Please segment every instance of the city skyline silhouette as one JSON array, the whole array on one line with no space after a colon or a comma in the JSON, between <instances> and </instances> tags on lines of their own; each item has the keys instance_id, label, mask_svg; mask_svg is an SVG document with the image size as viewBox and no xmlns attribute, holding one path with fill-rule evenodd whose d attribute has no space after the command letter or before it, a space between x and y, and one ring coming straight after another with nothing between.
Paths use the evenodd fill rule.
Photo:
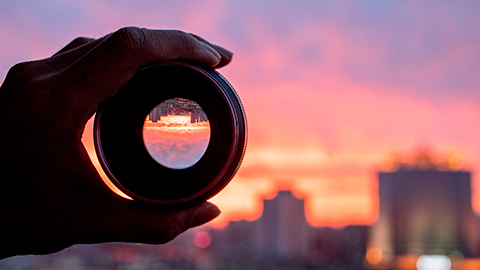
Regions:
<instances>
[{"instance_id":1,"label":"city skyline silhouette","mask_svg":"<svg viewBox=\"0 0 480 270\"><path fill-rule=\"evenodd\" d=\"M350 1L265 0L257 1L213 0L187 1L70 1L3 1L0 5L0 83L4 82L8 70L18 62L47 58L77 37L98 38L126 26L180 30L200 36L233 52L232 63L218 70L230 82L240 96L247 115L249 132L247 152L238 173L228 186L211 200L223 212L206 227L188 231L170 244L160 246L111 244L104 246L77 246L53 256L13 258L18 267L35 263L59 268L104 267L110 263L116 268L189 268L208 269L215 253L223 253L238 247L226 240L222 248L212 251L218 243L214 234L223 230L239 231L242 226L253 227L265 221L263 201L272 202L279 189L287 189L303 201L307 225L316 232L313 237L314 262L325 261L320 265L308 260L300 268L335 269L363 269L366 265L368 228L376 223L381 217L378 172L394 173L398 171L430 168L438 171L471 172L471 209L476 216L480 213L480 124L480 77L478 73L480 66L480 3L473 2L374 0ZM95 166L107 185L113 190L96 157L93 140L93 119L89 120L84 130L82 141ZM254 260L250 266L262 269L271 267L294 269L295 260L273 259L260 265ZM211 242L207 248L196 247L192 239L200 231L210 234ZM233 257L215 261L220 268L228 269L228 262L243 263L250 257ZM417 255L401 257L409 267L416 268ZM274 249L271 240L256 237L253 241L263 241L265 249ZM429 159L417 154L430 148ZM194 122L203 117L190 116L186 122ZM420 269L433 258L424 257ZM278 248L279 254L289 253L288 248ZM374 260L380 258L374 249L370 254ZM243 241L252 238L254 234L243 234ZM179 146L160 142L171 149ZM198 238L208 242L204 233ZM446 258L433 257L439 263ZM245 248L248 243L242 243L238 248Z\"/></svg>"},{"instance_id":2,"label":"city skyline silhouette","mask_svg":"<svg viewBox=\"0 0 480 270\"><path fill-rule=\"evenodd\" d=\"M234 181L235 191L227 190L231 199L218 197L213 200L223 209L219 220L254 219L259 213L257 198L270 195L276 183L295 178L303 191L316 198L307 213L316 225L343 226L349 224L370 224L376 219L378 199L375 195L376 183L374 176L375 168L387 162L391 153L397 151L401 153L418 145L430 146L440 153L459 153L467 163L465 168L474 171L480 169L480 127L474 124L480 118L477 65L479 42L476 38L479 6L473 2L460 5L446 2L436 3L433 9L429 3L383 2L371 0L346 3L331 1L293 3L288 1L266 1L240 3L228 0L219 3L207 1L182 5L175 2L159 1L136 5L107 1L102 4L87 2L64 4L53 2L3 2L0 9L3 38L0 42L0 82L4 79L9 68L18 62L48 57L78 35L95 38L128 25L152 28L180 29L204 37L212 43L222 45L234 53L233 63L219 70L237 91L247 112L249 131L249 145L243 164ZM91 135L93 122L86 125L83 140L90 155L95 156ZM474 211L480 211L480 185L476 184L473 191ZM472 181L478 184L477 173ZM257 185L264 189L258 194Z\"/></svg>"}]
</instances>

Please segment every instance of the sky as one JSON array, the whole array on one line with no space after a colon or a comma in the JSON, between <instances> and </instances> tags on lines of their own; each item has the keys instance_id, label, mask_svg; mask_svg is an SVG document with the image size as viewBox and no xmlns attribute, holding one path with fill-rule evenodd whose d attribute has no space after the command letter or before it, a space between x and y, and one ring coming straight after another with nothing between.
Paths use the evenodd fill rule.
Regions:
<instances>
[{"instance_id":1,"label":"sky","mask_svg":"<svg viewBox=\"0 0 480 270\"><path fill-rule=\"evenodd\" d=\"M220 226L230 220L253 220L261 215L263 199L272 199L279 189L291 189L296 196L305 199L307 218L311 225L337 227L352 224L372 224L378 216L377 171L389 169L395 161L412 161L417 152L428 151L437 162L454 161L453 167L471 171L473 175L473 206L480 212L480 179L477 175L480 165L480 48L480 1L373 1L254 0L104 1L94 0L78 1L0 1L0 82L4 79L9 68L17 62L48 57L78 36L99 37L125 26L134 26L163 29L178 29L197 34L232 51L234 56L231 64L219 70L232 84L241 98L247 114L249 129L248 147L242 167L229 186L212 200L222 209L222 215L212 224ZM92 125L91 121L84 132L84 141L90 153L94 156L91 141Z\"/></svg>"},{"instance_id":2,"label":"sky","mask_svg":"<svg viewBox=\"0 0 480 270\"><path fill-rule=\"evenodd\" d=\"M208 146L210 138L210 126L208 121L191 123L191 115L170 115L163 116L156 123L146 119L143 128L143 138L145 147L147 151L154 160L163 165L170 168L183 169L190 167L199 161L205 152Z\"/></svg>"}]
</instances>

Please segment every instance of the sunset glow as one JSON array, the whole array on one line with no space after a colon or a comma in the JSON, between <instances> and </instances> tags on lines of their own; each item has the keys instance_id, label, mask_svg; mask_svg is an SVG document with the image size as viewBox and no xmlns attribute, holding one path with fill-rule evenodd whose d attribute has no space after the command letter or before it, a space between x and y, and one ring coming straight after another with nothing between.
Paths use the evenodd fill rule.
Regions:
<instances>
[{"instance_id":1,"label":"sunset glow","mask_svg":"<svg viewBox=\"0 0 480 270\"><path fill-rule=\"evenodd\" d=\"M145 121L143 131L143 137L146 148L149 153L156 161L165 166L172 168L176 168L180 169L189 167L196 163L203 155L207 148L210 136L210 127L208 121L202 122L191 123L191 119L190 115L170 115L163 116L161 121L153 122L147 118Z\"/></svg>"},{"instance_id":2,"label":"sunset glow","mask_svg":"<svg viewBox=\"0 0 480 270\"><path fill-rule=\"evenodd\" d=\"M378 216L378 194L377 171L394 169L399 162L415 162L420 150L427 151L432 159L450 169L472 171L473 208L480 213L480 124L480 27L480 4L473 2L435 2L435 9L430 2L406 1L354 1L347 3L339 1L232 1L203 0L199 1L151 1L136 5L113 1L84 1L73 4L50 2L40 9L37 5L18 4L14 1L0 4L0 82L4 79L9 68L18 62L48 57L77 36L99 37L124 26L134 25L149 28L178 29L197 34L232 51L234 55L232 63L219 71L229 80L241 98L247 114L249 130L248 146L243 165L231 183L212 200L223 212L211 225L220 227L233 220L254 220L262 214L262 200L274 197L278 190L289 189L298 197L305 199L307 219L311 225L340 227L352 224L373 224ZM185 116L165 116L166 121L159 127L147 120L145 143L155 145L155 152L171 153L174 147L202 150L186 143L199 145L208 141L207 122L189 123ZM88 122L83 141L95 165L100 169L96 160L92 140L92 122ZM370 250L367 258L372 265L380 259L375 250Z\"/></svg>"},{"instance_id":3,"label":"sunset glow","mask_svg":"<svg viewBox=\"0 0 480 270\"><path fill-rule=\"evenodd\" d=\"M187 115L170 115L162 117L162 120L157 123L154 123L146 117L144 129L149 130L144 132L148 133L150 131L159 131L166 134L209 134L210 130L208 121L204 122L192 123L190 121L191 116Z\"/></svg>"}]
</instances>

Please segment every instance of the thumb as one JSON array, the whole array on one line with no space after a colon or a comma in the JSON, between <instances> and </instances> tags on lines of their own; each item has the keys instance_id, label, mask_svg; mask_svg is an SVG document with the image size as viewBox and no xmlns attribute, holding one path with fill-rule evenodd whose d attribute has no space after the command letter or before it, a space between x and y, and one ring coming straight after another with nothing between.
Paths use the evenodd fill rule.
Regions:
<instances>
[{"instance_id":1,"label":"thumb","mask_svg":"<svg viewBox=\"0 0 480 270\"><path fill-rule=\"evenodd\" d=\"M212 220L218 216L221 212L217 206L209 202L205 202L196 207L192 208L186 210L184 219L185 223L184 222L185 228L182 230L184 231L190 228L202 225Z\"/></svg>"},{"instance_id":2,"label":"thumb","mask_svg":"<svg viewBox=\"0 0 480 270\"><path fill-rule=\"evenodd\" d=\"M153 244L162 244L170 241L183 232L190 228L202 225L212 220L220 214L218 207L211 203L205 202L199 205L186 209L170 211L171 210L158 210L158 207L128 201L131 207L120 207L117 205L116 209L119 210L115 216L110 213L108 222L104 219L102 223L106 226L102 232L98 231L102 236L95 236L92 240L101 238L101 242L127 242Z\"/></svg>"}]
</instances>

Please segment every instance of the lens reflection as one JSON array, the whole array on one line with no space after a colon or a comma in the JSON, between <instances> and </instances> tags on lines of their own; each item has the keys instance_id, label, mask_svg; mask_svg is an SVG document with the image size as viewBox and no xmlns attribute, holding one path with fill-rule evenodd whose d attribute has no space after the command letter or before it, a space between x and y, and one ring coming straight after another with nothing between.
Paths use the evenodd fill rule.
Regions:
<instances>
[{"instance_id":1,"label":"lens reflection","mask_svg":"<svg viewBox=\"0 0 480 270\"><path fill-rule=\"evenodd\" d=\"M208 119L205 113L199 104L191 100L179 98L173 98L165 101L156 106L149 114L145 120L143 131L143 137L146 149L155 161L166 167L177 169L182 169L190 167L200 160L207 148L210 138L210 127Z\"/></svg>"}]
</instances>

